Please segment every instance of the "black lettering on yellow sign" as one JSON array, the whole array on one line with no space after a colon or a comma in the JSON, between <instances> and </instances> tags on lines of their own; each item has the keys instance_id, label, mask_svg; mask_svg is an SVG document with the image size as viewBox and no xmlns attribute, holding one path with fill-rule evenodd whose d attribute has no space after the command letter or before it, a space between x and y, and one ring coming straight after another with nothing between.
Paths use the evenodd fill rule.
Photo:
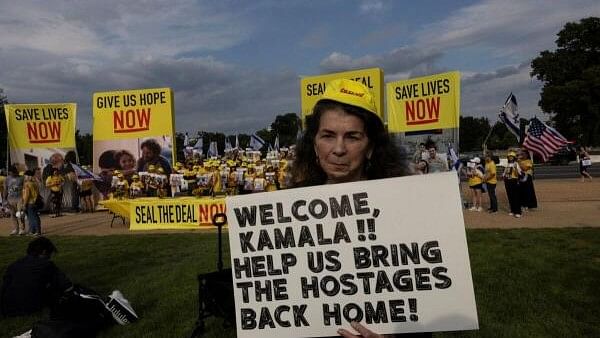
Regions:
<instances>
[{"instance_id":1,"label":"black lettering on yellow sign","mask_svg":"<svg viewBox=\"0 0 600 338\"><path fill-rule=\"evenodd\" d=\"M15 118L17 121L26 120L40 120L40 112L39 108L30 108L18 109L19 108L15 109Z\"/></svg>"},{"instance_id":2,"label":"black lettering on yellow sign","mask_svg":"<svg viewBox=\"0 0 600 338\"><path fill-rule=\"evenodd\" d=\"M364 85L371 89L373 89L374 88L371 82L371 80L370 76L363 76L359 77L356 77L351 79L351 80L362 83Z\"/></svg>"},{"instance_id":3,"label":"black lettering on yellow sign","mask_svg":"<svg viewBox=\"0 0 600 338\"><path fill-rule=\"evenodd\" d=\"M69 109L65 107L39 108L31 108L15 109L15 119L18 121L28 121L51 120L67 120L69 117Z\"/></svg>"},{"instance_id":4,"label":"black lettering on yellow sign","mask_svg":"<svg viewBox=\"0 0 600 338\"><path fill-rule=\"evenodd\" d=\"M100 109L105 108L117 108L121 107L121 97L118 95L110 95L106 96L98 96L96 99L96 108Z\"/></svg>"},{"instance_id":5,"label":"black lettering on yellow sign","mask_svg":"<svg viewBox=\"0 0 600 338\"><path fill-rule=\"evenodd\" d=\"M319 96L323 95L326 89L326 82L319 82L317 83L308 83L306 86L306 95L310 97L311 96ZM361 83L371 89L375 88L374 87L370 76L361 76L349 79Z\"/></svg>"},{"instance_id":6,"label":"black lettering on yellow sign","mask_svg":"<svg viewBox=\"0 0 600 338\"><path fill-rule=\"evenodd\" d=\"M163 90L159 92L148 92L140 93L139 96L139 104L142 105L164 104L166 103L166 94Z\"/></svg>"},{"instance_id":7,"label":"black lettering on yellow sign","mask_svg":"<svg viewBox=\"0 0 600 338\"><path fill-rule=\"evenodd\" d=\"M194 205L176 205L157 205L159 218L159 223L180 223L197 224L198 222Z\"/></svg>"},{"instance_id":8,"label":"black lettering on yellow sign","mask_svg":"<svg viewBox=\"0 0 600 338\"><path fill-rule=\"evenodd\" d=\"M323 95L326 88L326 84L323 82L319 83L317 83L307 84L306 88L307 92L307 96L318 96Z\"/></svg>"},{"instance_id":9,"label":"black lettering on yellow sign","mask_svg":"<svg viewBox=\"0 0 600 338\"><path fill-rule=\"evenodd\" d=\"M149 223L156 224L157 222L157 218L155 214L154 209L152 206L145 205L135 206L136 223L141 224L151 224Z\"/></svg>"},{"instance_id":10,"label":"black lettering on yellow sign","mask_svg":"<svg viewBox=\"0 0 600 338\"><path fill-rule=\"evenodd\" d=\"M395 98L398 100L406 100L415 98L446 94L450 92L450 79L438 79L434 80L420 83L420 87L418 83L402 85L395 87Z\"/></svg>"}]
</instances>

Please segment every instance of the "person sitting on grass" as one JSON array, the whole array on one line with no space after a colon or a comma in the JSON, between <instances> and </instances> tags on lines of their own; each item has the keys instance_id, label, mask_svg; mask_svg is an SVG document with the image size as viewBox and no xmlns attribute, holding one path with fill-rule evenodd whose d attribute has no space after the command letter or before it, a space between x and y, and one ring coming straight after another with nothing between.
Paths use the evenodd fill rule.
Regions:
<instances>
[{"instance_id":1,"label":"person sitting on grass","mask_svg":"<svg viewBox=\"0 0 600 338\"><path fill-rule=\"evenodd\" d=\"M51 306L56 303L64 292L68 291L73 287L72 283L62 271L51 261L51 256L58 251L53 243L45 237L38 237L29 243L26 256L9 265L4 275L0 293L0 313L4 316L13 316L28 315L36 312L47 306Z\"/></svg>"}]
</instances>

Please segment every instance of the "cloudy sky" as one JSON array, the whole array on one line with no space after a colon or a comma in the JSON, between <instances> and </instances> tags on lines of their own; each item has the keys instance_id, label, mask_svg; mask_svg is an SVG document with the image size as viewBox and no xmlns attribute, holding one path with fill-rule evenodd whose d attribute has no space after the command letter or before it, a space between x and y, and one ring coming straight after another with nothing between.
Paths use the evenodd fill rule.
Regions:
<instances>
[{"instance_id":1,"label":"cloudy sky","mask_svg":"<svg viewBox=\"0 0 600 338\"><path fill-rule=\"evenodd\" d=\"M91 131L91 97L93 92L120 89L171 87L175 93L176 127L178 131L219 131L227 133L250 132L267 126L279 114L300 111L300 76L371 67L382 67L387 81L458 69L462 75L462 115L486 116L495 121L497 112L509 92L516 93L522 116L542 115L537 105L541 84L529 76L531 59L546 49L553 49L557 33L565 23L590 16L600 16L600 0L556 0L410 1L406 0L254 1L150 0L56 1L0 0L0 84L11 103L76 102L79 110L78 125L83 132Z\"/></svg>"}]
</instances>

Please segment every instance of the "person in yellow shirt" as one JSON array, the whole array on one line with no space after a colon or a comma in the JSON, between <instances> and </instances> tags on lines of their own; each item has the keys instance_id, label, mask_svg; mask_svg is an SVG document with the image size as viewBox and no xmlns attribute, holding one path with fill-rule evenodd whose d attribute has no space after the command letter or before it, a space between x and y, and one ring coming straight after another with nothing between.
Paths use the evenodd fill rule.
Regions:
<instances>
[{"instance_id":1,"label":"person in yellow shirt","mask_svg":"<svg viewBox=\"0 0 600 338\"><path fill-rule=\"evenodd\" d=\"M496 197L497 173L496 165L493 159L493 155L491 152L487 152L485 159L485 172L483 181L486 185L487 190L490 202L490 206L488 210L489 213L494 213L498 211L497 197Z\"/></svg>"},{"instance_id":2,"label":"person in yellow shirt","mask_svg":"<svg viewBox=\"0 0 600 338\"><path fill-rule=\"evenodd\" d=\"M23 201L22 205L24 206L29 224L29 233L35 236L41 236L41 222L36 205L36 201L39 194L39 188L37 184L33 178L34 174L33 170L27 170L24 175L24 182L22 197Z\"/></svg>"},{"instance_id":3,"label":"person in yellow shirt","mask_svg":"<svg viewBox=\"0 0 600 338\"><path fill-rule=\"evenodd\" d=\"M481 202L482 198L482 193L484 189L483 184L484 171L479 157L475 157L470 160L467 172L468 179L468 183L472 193L472 207L468 210L482 212Z\"/></svg>"},{"instance_id":4,"label":"person in yellow shirt","mask_svg":"<svg viewBox=\"0 0 600 338\"><path fill-rule=\"evenodd\" d=\"M520 219L522 213L521 208L520 196L519 189L519 178L521 174L520 166L516 162L516 153L513 151L509 151L507 158L508 163L504 171L503 176L505 184L505 188L507 196L509 202L510 210L509 215Z\"/></svg>"},{"instance_id":5,"label":"person in yellow shirt","mask_svg":"<svg viewBox=\"0 0 600 338\"><path fill-rule=\"evenodd\" d=\"M522 179L519 185L520 189L521 199L521 205L525 211L531 210L537 208L537 200L533 180L533 163L531 159L528 151L524 150L519 152L518 159L518 164L520 168L525 174Z\"/></svg>"},{"instance_id":6,"label":"person in yellow shirt","mask_svg":"<svg viewBox=\"0 0 600 338\"><path fill-rule=\"evenodd\" d=\"M54 213L55 213L54 217L61 217L62 200L64 179L57 169L54 169L52 175L47 178L45 184L47 188L49 188L52 196L52 200L54 205Z\"/></svg>"}]
</instances>

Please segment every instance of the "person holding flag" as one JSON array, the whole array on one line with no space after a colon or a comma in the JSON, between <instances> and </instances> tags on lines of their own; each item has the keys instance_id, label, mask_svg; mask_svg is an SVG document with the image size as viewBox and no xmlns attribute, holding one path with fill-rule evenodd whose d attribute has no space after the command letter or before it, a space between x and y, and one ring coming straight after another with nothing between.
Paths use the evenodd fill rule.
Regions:
<instances>
[{"instance_id":1,"label":"person holding flag","mask_svg":"<svg viewBox=\"0 0 600 338\"><path fill-rule=\"evenodd\" d=\"M533 163L527 151L521 150L518 156L518 165L523 173L519 186L521 198L520 197L521 205L525 211L532 210L537 208L537 200L534 187L533 180Z\"/></svg>"},{"instance_id":2,"label":"person holding flag","mask_svg":"<svg viewBox=\"0 0 600 338\"><path fill-rule=\"evenodd\" d=\"M516 153L510 150L507 156L508 164L505 168L503 175L507 197L509 202L510 210L509 215L517 218L521 218L521 205L519 189L519 178L522 172L519 166L516 161Z\"/></svg>"}]
</instances>

